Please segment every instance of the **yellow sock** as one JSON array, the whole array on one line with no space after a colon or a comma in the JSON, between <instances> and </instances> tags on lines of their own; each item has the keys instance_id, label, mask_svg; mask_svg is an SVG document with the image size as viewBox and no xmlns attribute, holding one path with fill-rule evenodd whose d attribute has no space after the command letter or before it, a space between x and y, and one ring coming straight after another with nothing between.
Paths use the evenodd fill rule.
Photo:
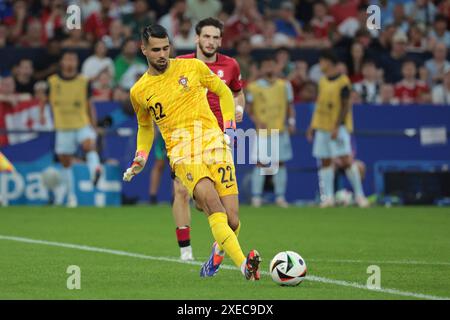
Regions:
<instances>
[{"instance_id":1,"label":"yellow sock","mask_svg":"<svg viewBox=\"0 0 450 320\"><path fill-rule=\"evenodd\" d=\"M242 263L246 260L238 241L236 235L229 226L227 220L227 215L222 212L217 212L210 215L208 219L212 232L214 238L221 246L224 250L227 255L232 259L236 266L241 267Z\"/></svg>"},{"instance_id":2,"label":"yellow sock","mask_svg":"<svg viewBox=\"0 0 450 320\"><path fill-rule=\"evenodd\" d=\"M241 228L241 224L239 220L238 228L237 226L236 230L234 230L234 232L237 238L239 235L240 230ZM219 251L223 251L222 245L221 247L219 243L218 244L218 249Z\"/></svg>"}]
</instances>

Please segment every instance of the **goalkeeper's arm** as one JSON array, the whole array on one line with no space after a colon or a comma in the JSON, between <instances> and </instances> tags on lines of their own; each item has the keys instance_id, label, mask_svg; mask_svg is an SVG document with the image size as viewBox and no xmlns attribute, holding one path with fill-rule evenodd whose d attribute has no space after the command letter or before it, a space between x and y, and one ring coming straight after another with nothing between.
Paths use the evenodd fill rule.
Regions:
<instances>
[{"instance_id":1,"label":"goalkeeper's arm","mask_svg":"<svg viewBox=\"0 0 450 320\"><path fill-rule=\"evenodd\" d=\"M236 113L235 106L234 97L231 91L227 85L216 75L202 62L198 59L198 64L200 75L200 82L209 90L214 93L219 97L222 116L224 121L223 128L225 130L230 128L234 129L236 128L235 111Z\"/></svg>"},{"instance_id":2,"label":"goalkeeper's arm","mask_svg":"<svg viewBox=\"0 0 450 320\"><path fill-rule=\"evenodd\" d=\"M125 172L123 176L123 180L129 182L136 175L142 171L147 161L148 156L151 149L154 137L154 131L153 122L151 117L148 112L144 108L140 108L139 104L131 91L130 96L132 104L137 116L138 127L137 138L137 146L135 154L133 161L131 165Z\"/></svg>"}]
</instances>

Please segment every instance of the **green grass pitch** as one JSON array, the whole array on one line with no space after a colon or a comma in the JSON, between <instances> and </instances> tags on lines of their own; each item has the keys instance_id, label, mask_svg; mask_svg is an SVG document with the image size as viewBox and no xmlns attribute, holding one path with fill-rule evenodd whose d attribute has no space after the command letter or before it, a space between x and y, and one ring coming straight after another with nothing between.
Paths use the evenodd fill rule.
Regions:
<instances>
[{"instance_id":1,"label":"green grass pitch","mask_svg":"<svg viewBox=\"0 0 450 320\"><path fill-rule=\"evenodd\" d=\"M0 299L403 299L450 298L450 212L449 208L421 207L387 208L377 207L368 209L346 208L327 209L299 208L280 209L275 207L254 208L242 206L240 211L242 226L240 241L244 253L253 248L258 249L263 259L262 270L266 271L259 282L247 282L233 266L229 257L224 260L225 267L213 278L203 279L199 277L199 263L208 257L213 239L205 216L192 208L192 243L197 263L189 264L177 262L179 254L170 207L163 205L113 208L9 207L0 208ZM301 254L308 265L308 278L297 287L278 287L267 273L269 262L276 253L284 250L292 250ZM381 290L369 290L366 286L368 276L367 267L376 264L381 270ZM69 275L66 271L71 264L81 268L81 290L68 290L66 284Z\"/></svg>"}]
</instances>

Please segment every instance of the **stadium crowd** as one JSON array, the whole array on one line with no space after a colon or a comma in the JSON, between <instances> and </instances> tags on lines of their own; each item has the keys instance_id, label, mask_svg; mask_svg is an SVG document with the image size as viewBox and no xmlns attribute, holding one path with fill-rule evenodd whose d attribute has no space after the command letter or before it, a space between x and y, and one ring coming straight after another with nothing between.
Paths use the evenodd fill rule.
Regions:
<instances>
[{"instance_id":1,"label":"stadium crowd","mask_svg":"<svg viewBox=\"0 0 450 320\"><path fill-rule=\"evenodd\" d=\"M0 0L0 49L9 47L28 48L45 48L45 53L31 58L21 59L7 69L1 67L0 102L14 104L28 97L39 95L45 88L45 79L57 70L61 53L68 49L85 49L92 53L80 64L82 73L91 80L93 98L97 101L124 101L128 99L128 90L148 66L139 49L139 32L144 26L157 22L167 29L172 40L175 55L178 51L193 51L195 47L195 23L204 17L214 16L225 22L223 48L230 51L240 64L244 85L259 77L258 61L251 55L258 50L273 50L276 58L278 74L291 82L294 89L294 102L314 102L317 95L317 83L321 75L319 66L302 59L293 60L292 52L296 50L334 48L341 58L340 69L350 77L354 85L353 102L391 104L433 104L445 105L450 99L450 63L447 58L450 41L449 23L450 17L450 0L370 0L295 0L291 1L261 0L16 0ZM81 29L68 30L65 21L68 16L66 7L76 3L81 9ZM369 30L366 26L367 8L371 3L380 6L381 29Z\"/></svg>"}]
</instances>

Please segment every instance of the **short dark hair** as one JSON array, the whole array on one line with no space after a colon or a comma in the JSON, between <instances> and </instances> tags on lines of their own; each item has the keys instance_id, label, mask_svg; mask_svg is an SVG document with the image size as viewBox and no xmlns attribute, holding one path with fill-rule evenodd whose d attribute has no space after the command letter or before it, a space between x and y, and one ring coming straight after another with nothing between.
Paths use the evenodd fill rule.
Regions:
<instances>
[{"instance_id":1,"label":"short dark hair","mask_svg":"<svg viewBox=\"0 0 450 320\"><path fill-rule=\"evenodd\" d=\"M61 61L65 55L75 55L78 59L79 57L77 51L76 51L72 49L67 49L69 50L64 50L62 54L61 55Z\"/></svg>"},{"instance_id":2,"label":"short dark hair","mask_svg":"<svg viewBox=\"0 0 450 320\"><path fill-rule=\"evenodd\" d=\"M324 49L320 51L319 56L319 60L322 59L328 60L332 62L333 64L337 64L339 61L337 56L333 50L329 49Z\"/></svg>"},{"instance_id":3,"label":"short dark hair","mask_svg":"<svg viewBox=\"0 0 450 320\"><path fill-rule=\"evenodd\" d=\"M447 23L447 17L441 14L437 14L435 17L434 23L435 21L435 23L438 22L443 22Z\"/></svg>"},{"instance_id":4,"label":"short dark hair","mask_svg":"<svg viewBox=\"0 0 450 320\"><path fill-rule=\"evenodd\" d=\"M258 66L260 67L262 66L264 62L276 62L276 61L275 57L271 54L267 54L263 56L262 56L260 60L259 61Z\"/></svg>"},{"instance_id":5,"label":"short dark hair","mask_svg":"<svg viewBox=\"0 0 450 320\"><path fill-rule=\"evenodd\" d=\"M376 64L374 60L370 59L364 59L362 63L362 66L368 65L372 65L376 67Z\"/></svg>"},{"instance_id":6,"label":"short dark hair","mask_svg":"<svg viewBox=\"0 0 450 320\"><path fill-rule=\"evenodd\" d=\"M411 58L406 58L402 63L402 67L407 64L414 64L414 65L417 69L417 64L415 60Z\"/></svg>"},{"instance_id":7,"label":"short dark hair","mask_svg":"<svg viewBox=\"0 0 450 320\"><path fill-rule=\"evenodd\" d=\"M153 24L143 28L141 36L143 42L148 42L150 37L158 38L160 39L169 38L167 31L164 27L158 24Z\"/></svg>"},{"instance_id":8,"label":"short dark hair","mask_svg":"<svg viewBox=\"0 0 450 320\"><path fill-rule=\"evenodd\" d=\"M208 26L212 26L218 28L220 31L220 36L224 35L223 34L224 28L224 24L218 19L211 17L210 17L199 21L196 25L195 28L196 34L199 36L201 33L203 27Z\"/></svg>"}]
</instances>

